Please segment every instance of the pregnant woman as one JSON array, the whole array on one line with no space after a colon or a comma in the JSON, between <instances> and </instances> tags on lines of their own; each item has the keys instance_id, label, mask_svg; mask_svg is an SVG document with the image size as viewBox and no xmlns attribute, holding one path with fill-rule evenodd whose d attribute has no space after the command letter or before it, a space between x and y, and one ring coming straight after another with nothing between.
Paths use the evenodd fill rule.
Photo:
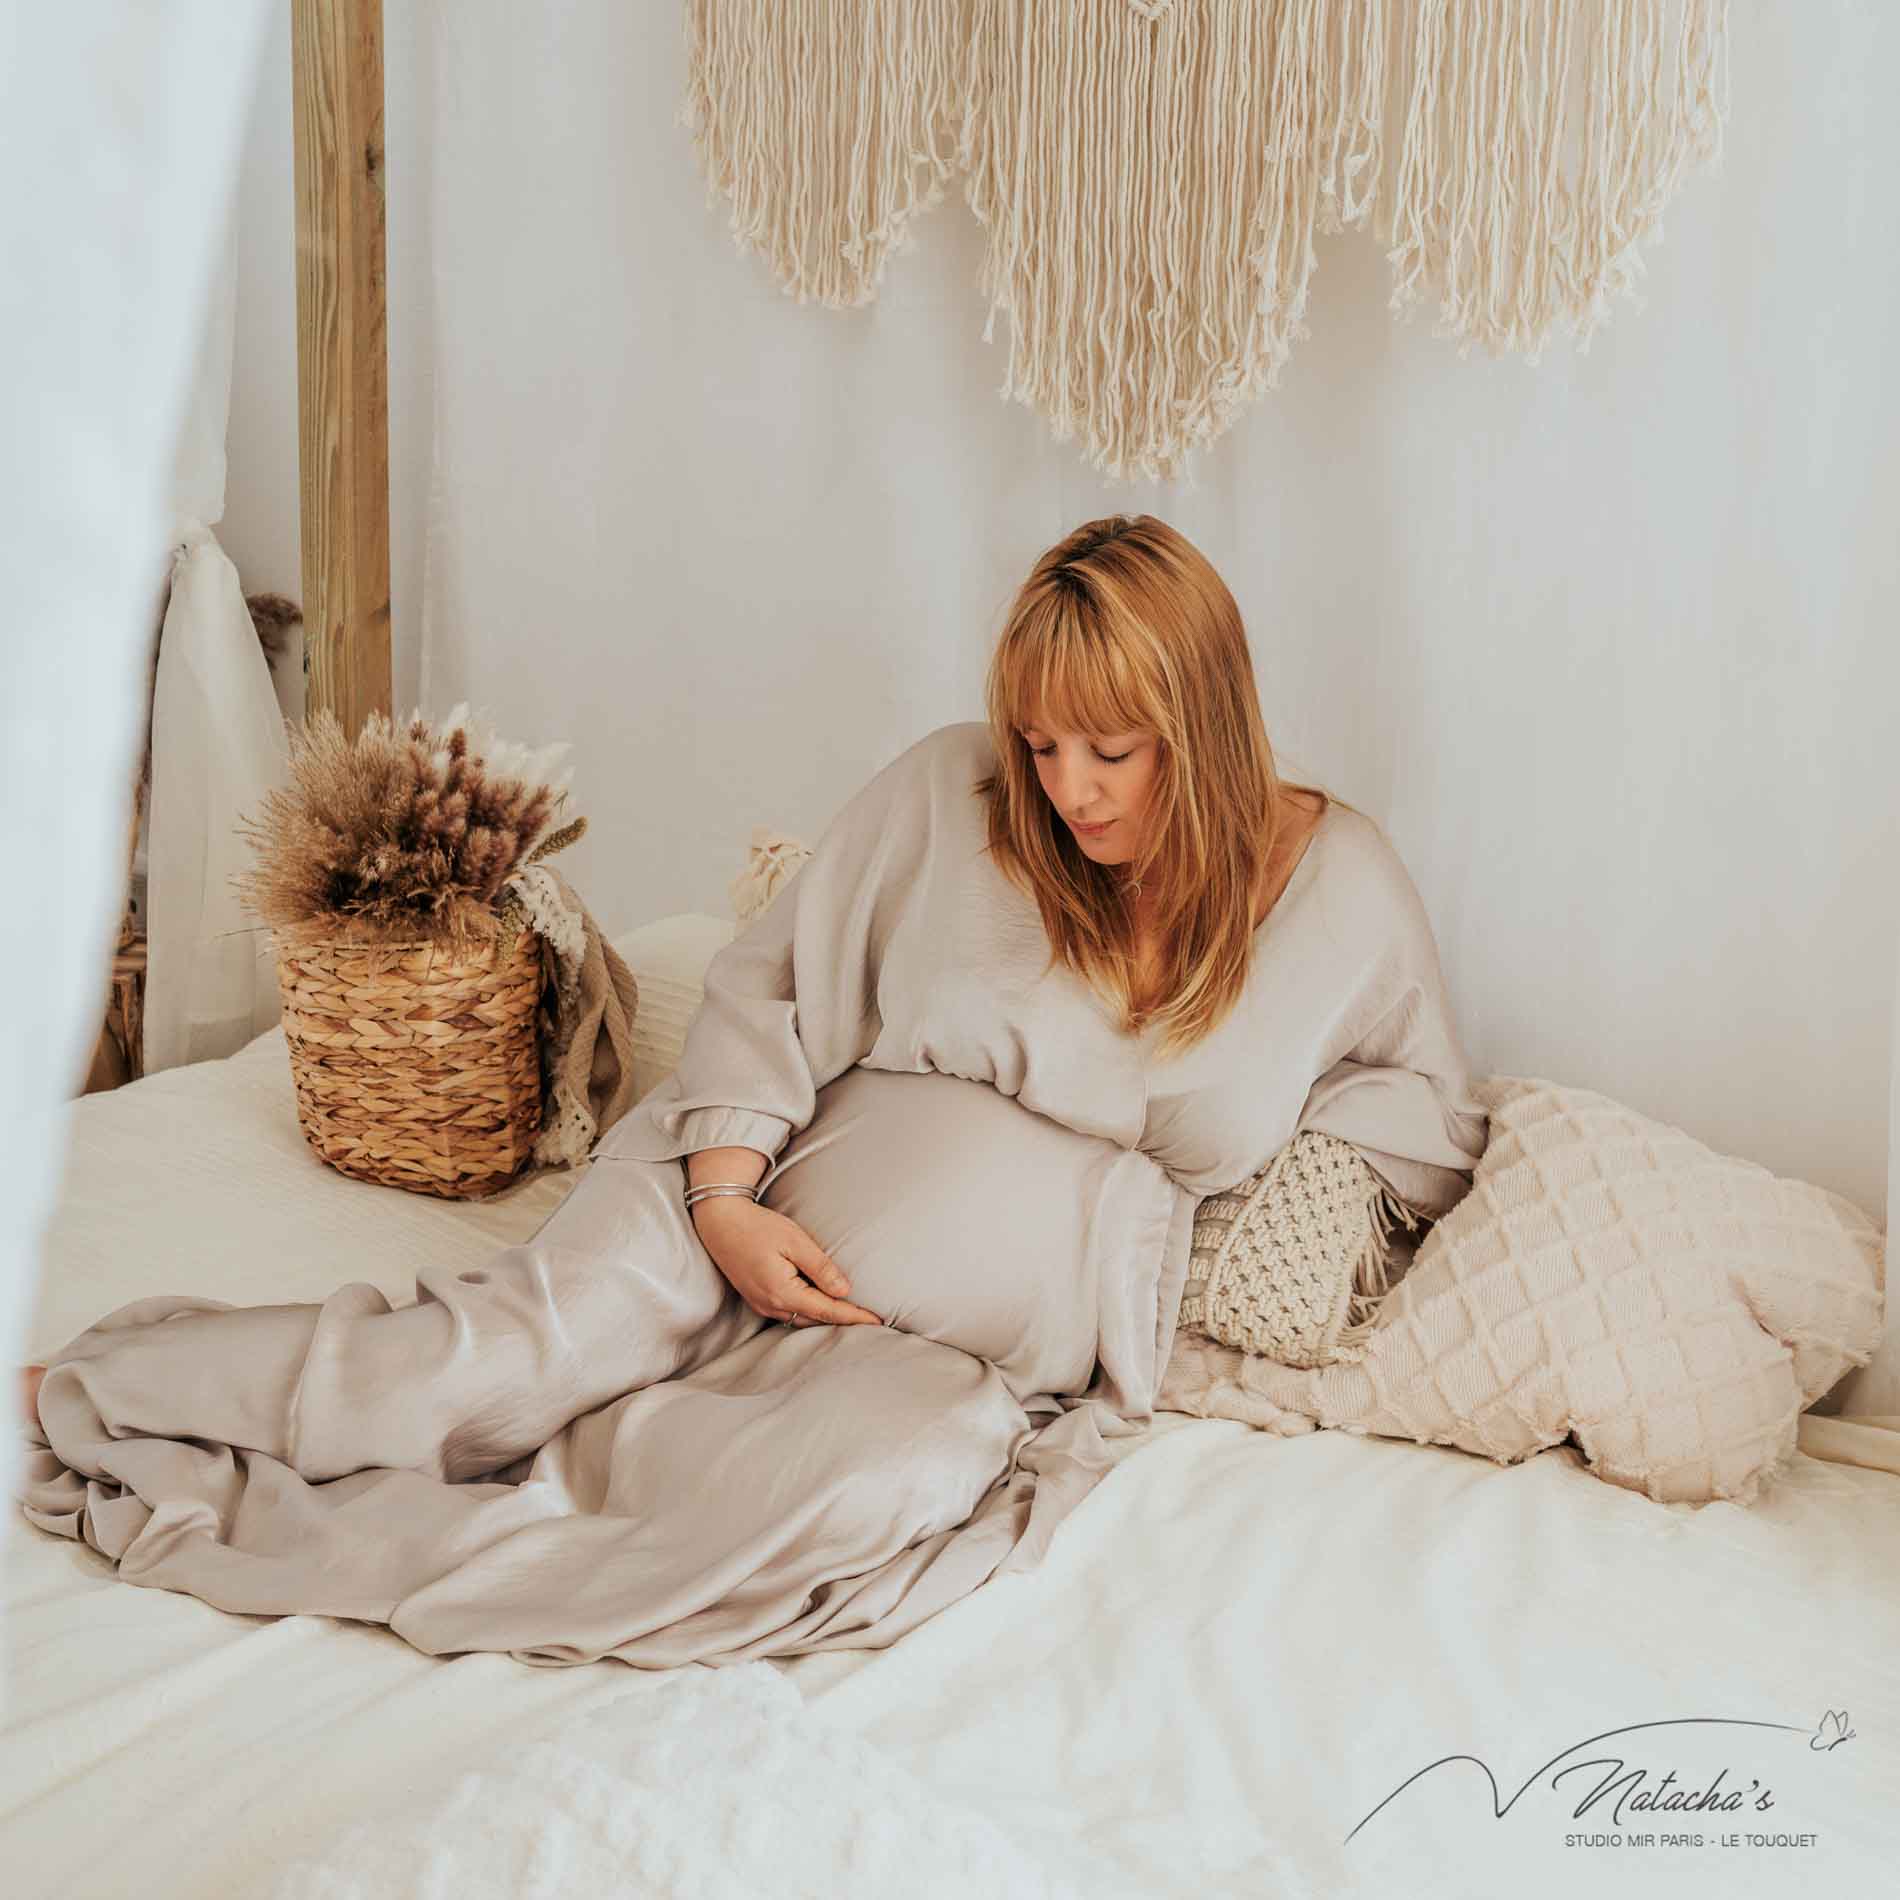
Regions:
<instances>
[{"instance_id":1,"label":"pregnant woman","mask_svg":"<svg viewBox=\"0 0 1900 1900\"><path fill-rule=\"evenodd\" d=\"M585 1176L533 1237L470 1269L425 1269L411 1306L356 1281L319 1303L236 1306L181 1294L147 1297L108 1314L27 1375L26 1514L112 1559L121 1577L250 1614L319 1613L381 1623L429 1654L498 1649L529 1662L717 1663L888 1643L999 1573L1033 1569L1062 1519L1115 1463L1110 1443L1147 1423L1173 1341L1197 1200L1239 1182L1307 1128L1350 1140L1393 1193L1432 1219L1465 1193L1485 1144L1423 906L1392 846L1370 818L1276 775L1239 610L1204 556L1153 516L1090 522L1045 554L1017 594L988 671L986 720L945 725L907 748L848 803L777 898L714 959L676 1071L601 1139Z\"/></svg>"}]
</instances>

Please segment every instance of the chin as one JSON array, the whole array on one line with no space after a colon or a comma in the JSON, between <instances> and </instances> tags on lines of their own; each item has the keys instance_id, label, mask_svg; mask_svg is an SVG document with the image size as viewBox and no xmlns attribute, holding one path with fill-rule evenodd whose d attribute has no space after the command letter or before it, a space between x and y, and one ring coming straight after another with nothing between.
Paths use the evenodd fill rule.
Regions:
<instances>
[{"instance_id":1,"label":"chin","mask_svg":"<svg viewBox=\"0 0 1900 1900\"><path fill-rule=\"evenodd\" d=\"M1108 866L1131 863L1135 855L1135 846L1129 843L1126 835L1131 829L1124 816L1114 822L1115 837L1088 838L1065 819L1057 821L1088 859L1098 864Z\"/></svg>"}]
</instances>

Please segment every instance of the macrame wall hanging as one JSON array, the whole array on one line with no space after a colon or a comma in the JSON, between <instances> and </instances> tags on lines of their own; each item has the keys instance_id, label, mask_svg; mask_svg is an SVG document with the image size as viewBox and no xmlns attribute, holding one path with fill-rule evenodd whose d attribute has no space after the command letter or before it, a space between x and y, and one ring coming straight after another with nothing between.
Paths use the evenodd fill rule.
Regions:
<instances>
[{"instance_id":1,"label":"macrame wall hanging","mask_svg":"<svg viewBox=\"0 0 1900 1900\"><path fill-rule=\"evenodd\" d=\"M957 173L988 238L980 279L989 342L999 309L1012 318L1004 398L1029 404L1106 476L1171 480L1268 387L1305 327L1317 233L1369 227L1387 248L1397 316L1435 297L1439 335L1537 359L1554 327L1569 327L1582 345L1643 273L1639 252L1689 165L1718 158L1728 106L1727 0L687 0L688 89L679 120L691 130L714 199L725 196L736 245L765 257L787 295L843 308L874 300L889 260Z\"/></svg>"}]
</instances>

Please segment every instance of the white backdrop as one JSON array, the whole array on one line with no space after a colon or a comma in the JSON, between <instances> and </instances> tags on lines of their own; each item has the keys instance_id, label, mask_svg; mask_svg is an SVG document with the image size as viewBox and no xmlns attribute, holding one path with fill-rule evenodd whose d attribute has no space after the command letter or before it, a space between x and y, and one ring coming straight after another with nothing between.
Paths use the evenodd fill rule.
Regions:
<instances>
[{"instance_id":1,"label":"white backdrop","mask_svg":"<svg viewBox=\"0 0 1900 1900\"><path fill-rule=\"evenodd\" d=\"M194 378L221 323L213 291L228 244L234 168L265 20L260 0L183 0L168 7L13 8L0 15L0 255L0 441L0 565L8 584L0 631L0 851L11 889L0 927L0 1347L9 1428L0 1444L0 1485L13 1497L17 1346L37 1283L44 1227L59 1193L68 1133L67 1102L82 1085L102 1018L125 889L127 826L145 698L147 651L172 525L180 509L203 509L222 482L217 424L200 436L186 428Z\"/></svg>"},{"instance_id":2,"label":"white backdrop","mask_svg":"<svg viewBox=\"0 0 1900 1900\"><path fill-rule=\"evenodd\" d=\"M733 243L675 115L685 71L680 7L585 0L557 9L397 3L387 10L395 645L399 702L476 700L514 737L573 740L589 836L563 863L611 930L686 907L720 911L753 822L815 832L873 768L937 723L979 715L981 671L1010 593L1039 550L1109 508L1159 512L1199 542L1230 582L1249 621L1269 727L1289 768L1333 787L1385 821L1432 913L1474 1066L1599 1087L1724 1149L1885 1206L1899 897L1892 722L1900 691L1893 543L1900 465L1891 336L1900 294L1892 178L1900 148L1886 83L1900 67L1900 8L1735 5L1732 121L1722 170L1691 175L1650 258L1646 310L1625 303L1584 355L1560 341L1537 367L1457 350L1386 314L1386 265L1367 235L1324 238L1306 340L1269 396L1197 464L1198 489L1104 485L1024 407L998 401L1008 333L981 341L980 233L957 191L924 219L874 305L847 313L794 304ZM280 24L247 171L228 543L252 586L296 588L287 36Z\"/></svg>"}]
</instances>

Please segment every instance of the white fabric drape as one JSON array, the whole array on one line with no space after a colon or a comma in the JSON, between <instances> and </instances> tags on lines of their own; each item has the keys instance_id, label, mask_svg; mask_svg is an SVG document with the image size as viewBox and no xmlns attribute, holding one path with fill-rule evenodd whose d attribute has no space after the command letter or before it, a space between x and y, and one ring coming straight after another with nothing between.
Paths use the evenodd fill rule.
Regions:
<instances>
[{"instance_id":1,"label":"white fabric drape","mask_svg":"<svg viewBox=\"0 0 1900 1900\"><path fill-rule=\"evenodd\" d=\"M218 524L226 511L227 439L233 373L238 272L237 233L234 223L223 232L198 343L195 370L179 431L171 481L171 497L174 531L182 536L189 523Z\"/></svg>"},{"instance_id":2,"label":"white fabric drape","mask_svg":"<svg viewBox=\"0 0 1900 1900\"><path fill-rule=\"evenodd\" d=\"M252 850L235 829L238 817L258 814L266 790L286 778L288 747L272 677L243 598L238 572L207 527L187 523L173 566L172 592L163 628L153 705L153 768L148 837L148 972L145 997L144 1056L146 1071L229 1055L280 1019L281 1002L270 936L239 903L229 878L253 862Z\"/></svg>"},{"instance_id":3,"label":"white fabric drape","mask_svg":"<svg viewBox=\"0 0 1900 1900\"><path fill-rule=\"evenodd\" d=\"M68 1124L60 1106L81 1083L104 1009L111 947L123 905L127 803L147 685L145 653L157 604L183 416L203 348L207 296L225 234L267 8L263 0L175 0L167 6L7 7L0 18L0 239L0 517L0 569L7 581L0 649L0 853L11 894L0 915L0 1366L11 1383L44 1224L57 1191ZM0 1461L10 1473L19 1435L0 1434Z\"/></svg>"},{"instance_id":4,"label":"white fabric drape","mask_svg":"<svg viewBox=\"0 0 1900 1900\"><path fill-rule=\"evenodd\" d=\"M143 1060L147 1074L182 1063L226 1056L278 1020L281 1007L270 938L240 906L228 879L252 859L234 827L239 816L258 812L267 788L284 781L288 754L279 694L247 611L240 576L211 529L224 517L227 474L226 444L234 353L237 253L234 227L221 247L174 462L171 497L172 589L163 624L152 704L152 786L136 861L146 878L148 959L144 1003Z\"/></svg>"}]
</instances>

